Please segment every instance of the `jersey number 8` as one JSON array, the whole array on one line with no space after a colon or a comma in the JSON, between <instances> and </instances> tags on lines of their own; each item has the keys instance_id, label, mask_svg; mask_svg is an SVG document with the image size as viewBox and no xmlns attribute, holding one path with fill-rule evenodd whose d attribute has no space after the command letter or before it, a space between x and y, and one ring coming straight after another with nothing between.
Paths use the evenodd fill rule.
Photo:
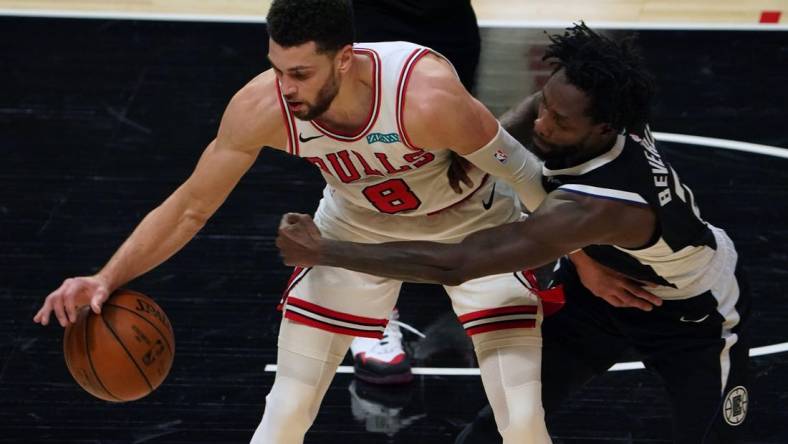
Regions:
<instances>
[{"instance_id":1,"label":"jersey number 8","mask_svg":"<svg viewBox=\"0 0 788 444\"><path fill-rule=\"evenodd\" d=\"M422 203L402 179L391 179L384 182L366 187L363 191L364 196L380 211L384 213L391 214L417 209Z\"/></svg>"}]
</instances>

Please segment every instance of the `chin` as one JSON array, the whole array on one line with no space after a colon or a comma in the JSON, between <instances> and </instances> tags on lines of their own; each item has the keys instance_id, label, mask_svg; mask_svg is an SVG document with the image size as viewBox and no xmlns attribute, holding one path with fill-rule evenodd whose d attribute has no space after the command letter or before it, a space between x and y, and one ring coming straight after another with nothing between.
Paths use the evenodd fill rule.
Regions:
<instances>
[{"instance_id":1,"label":"chin","mask_svg":"<svg viewBox=\"0 0 788 444\"><path fill-rule=\"evenodd\" d=\"M537 157L541 160L545 161L551 158L551 152L543 149L543 148L532 142L529 147L529 150Z\"/></svg>"}]
</instances>

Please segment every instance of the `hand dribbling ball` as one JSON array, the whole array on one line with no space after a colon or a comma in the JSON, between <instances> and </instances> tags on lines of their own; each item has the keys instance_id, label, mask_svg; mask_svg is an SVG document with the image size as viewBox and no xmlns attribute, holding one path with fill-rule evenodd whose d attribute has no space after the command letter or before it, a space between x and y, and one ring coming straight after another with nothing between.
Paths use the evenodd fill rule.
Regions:
<instances>
[{"instance_id":1,"label":"hand dribbling ball","mask_svg":"<svg viewBox=\"0 0 788 444\"><path fill-rule=\"evenodd\" d=\"M93 313L88 306L81 308L76 322L65 329L63 342L65 359L68 369L80 386L93 396L110 402L122 402L136 400L148 395L164 381L172 366L175 348L173 331L169 320L163 310L150 298L138 292L121 289L114 292L103 305L100 315Z\"/></svg>"}]
</instances>

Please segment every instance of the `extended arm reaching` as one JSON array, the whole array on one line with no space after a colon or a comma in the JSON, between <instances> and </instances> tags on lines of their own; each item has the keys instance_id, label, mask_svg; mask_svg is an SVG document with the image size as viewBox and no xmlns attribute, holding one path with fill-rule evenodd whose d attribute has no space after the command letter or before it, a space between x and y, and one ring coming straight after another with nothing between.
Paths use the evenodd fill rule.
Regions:
<instances>
[{"instance_id":1,"label":"extended arm reaching","mask_svg":"<svg viewBox=\"0 0 788 444\"><path fill-rule=\"evenodd\" d=\"M226 111L215 140L208 145L190 177L160 205L145 217L102 269L95 275L66 279L60 287L48 295L33 320L46 326L53 311L61 326L65 327L76 320L79 307L89 304L94 312L99 313L104 302L115 289L157 266L173 255L191 240L224 201L243 175L253 163L263 145L281 146L277 130L284 136L276 97L271 95L270 107L260 98L258 89L266 86L264 77L262 82L251 83L234 97Z\"/></svg>"},{"instance_id":2,"label":"extended arm reaching","mask_svg":"<svg viewBox=\"0 0 788 444\"><path fill-rule=\"evenodd\" d=\"M364 244L324 239L308 215L286 214L280 226L277 244L286 263L300 266L327 265L413 282L431 282L454 285L482 276L538 267L553 261L565 254L592 243L629 246L642 245L651 234L648 227L653 225L653 214L649 210L562 192L553 192L533 215L525 220L475 232L456 244L419 241L376 244ZM631 226L643 226L643 230L633 230Z\"/></svg>"}]
</instances>

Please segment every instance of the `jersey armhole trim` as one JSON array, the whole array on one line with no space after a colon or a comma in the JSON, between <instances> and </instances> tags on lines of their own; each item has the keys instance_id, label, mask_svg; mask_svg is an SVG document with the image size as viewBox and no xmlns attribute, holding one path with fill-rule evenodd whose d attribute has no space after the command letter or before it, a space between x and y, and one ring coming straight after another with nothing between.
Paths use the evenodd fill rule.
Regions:
<instances>
[{"instance_id":1,"label":"jersey armhole trim","mask_svg":"<svg viewBox=\"0 0 788 444\"><path fill-rule=\"evenodd\" d=\"M287 149L290 154L296 156L300 156L300 148L298 142L297 133L295 125L295 118L285 101L282 93L280 84L277 78L276 83L277 96L284 121L286 125L288 140Z\"/></svg>"},{"instance_id":2,"label":"jersey armhole trim","mask_svg":"<svg viewBox=\"0 0 788 444\"><path fill-rule=\"evenodd\" d=\"M413 144L406 131L404 123L404 111L406 103L405 97L412 70L418 60L432 52L426 48L420 48L413 51L407 58L399 77L396 99L396 121L398 130L401 136L402 143L408 148L412 150L421 150L423 149Z\"/></svg>"}]
</instances>

